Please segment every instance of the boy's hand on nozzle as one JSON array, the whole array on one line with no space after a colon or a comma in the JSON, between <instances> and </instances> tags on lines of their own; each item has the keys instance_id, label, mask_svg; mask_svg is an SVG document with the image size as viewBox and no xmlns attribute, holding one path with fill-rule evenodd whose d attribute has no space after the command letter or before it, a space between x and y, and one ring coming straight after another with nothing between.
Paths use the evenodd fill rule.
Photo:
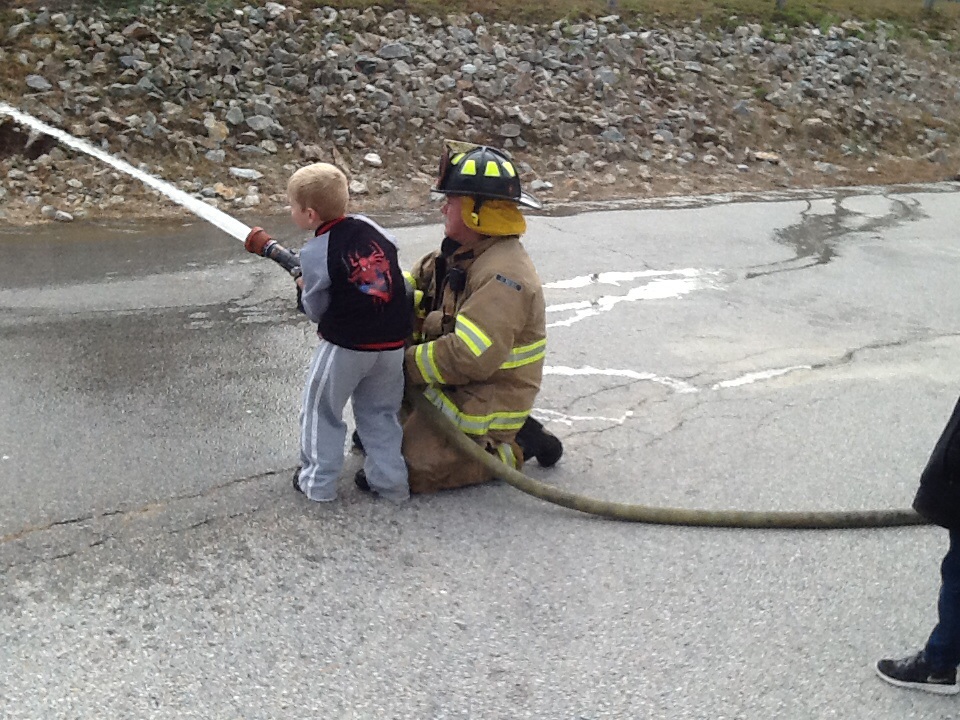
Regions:
<instances>
[{"instance_id":1,"label":"boy's hand on nozzle","mask_svg":"<svg viewBox=\"0 0 960 720\"><path fill-rule=\"evenodd\" d=\"M302 299L304 284L303 277L299 275L295 277L297 310L306 315L306 311L302 303Z\"/></svg>"},{"instance_id":2,"label":"boy's hand on nozzle","mask_svg":"<svg viewBox=\"0 0 960 720\"><path fill-rule=\"evenodd\" d=\"M263 256L266 248L273 239L260 227L253 227L245 239L244 245L246 250L251 253Z\"/></svg>"}]
</instances>

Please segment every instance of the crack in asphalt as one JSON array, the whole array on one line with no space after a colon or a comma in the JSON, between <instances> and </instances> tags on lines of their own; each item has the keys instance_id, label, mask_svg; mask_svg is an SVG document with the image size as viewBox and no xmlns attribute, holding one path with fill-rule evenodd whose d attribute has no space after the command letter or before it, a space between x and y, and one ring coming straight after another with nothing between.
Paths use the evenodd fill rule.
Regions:
<instances>
[{"instance_id":1,"label":"crack in asphalt","mask_svg":"<svg viewBox=\"0 0 960 720\"><path fill-rule=\"evenodd\" d=\"M251 516L262 510L263 506L259 505L249 510L240 511L223 515L212 515L207 517L202 520L184 527L163 531L167 535L176 535L188 532L201 527L213 525L213 523L231 520L240 517ZM116 539L113 535L108 539Z\"/></svg>"},{"instance_id":2,"label":"crack in asphalt","mask_svg":"<svg viewBox=\"0 0 960 720\"><path fill-rule=\"evenodd\" d=\"M42 525L28 527L0 537L0 547L31 536L62 527L81 524L110 517L123 516L132 517L136 515L163 509L175 503L183 501L206 498L224 489L246 483L260 480L293 470L292 466L288 469L273 470L246 477L235 479L209 487L201 492L175 496L134 508L113 509L98 513L93 513L73 518L58 520ZM211 516L201 523L214 519L230 518L226 516Z\"/></svg>"},{"instance_id":3,"label":"crack in asphalt","mask_svg":"<svg viewBox=\"0 0 960 720\"><path fill-rule=\"evenodd\" d=\"M841 367L855 362L858 355L866 351L902 348L946 338L960 338L960 333L946 333L917 337L902 338L897 340L870 343L848 350L838 357L811 363L807 366L796 366L796 371L803 369L811 372ZM623 422L610 424L606 427L570 431L564 434L564 440L603 433L624 426L630 421L642 417L641 408L671 401L677 393L673 390L667 397L659 398L654 397L640 398L633 406L629 415L624 417ZM714 399L715 395L701 392L705 390L716 390L718 383L712 383L706 386L695 386L702 401L695 401L688 407L681 409L686 417L675 427L657 435L645 429L642 433L655 436L643 446L648 447L677 430L688 420L692 420L691 413L704 406L706 402L727 402L733 399L722 395ZM577 396L561 406L568 415L577 403L594 398L611 390L618 390L649 381L637 380L603 388ZM758 419L758 424L762 424L775 414L782 411L783 407L779 407ZM688 382L705 373L705 371L683 378ZM543 413L556 412L550 409L540 408ZM742 359L747 360L758 355L749 355ZM752 374L763 374L763 370Z\"/></svg>"},{"instance_id":4,"label":"crack in asphalt","mask_svg":"<svg viewBox=\"0 0 960 720\"><path fill-rule=\"evenodd\" d=\"M788 368L776 367L753 371L731 379L718 381L714 380L705 385L696 384L697 380L712 371L704 370L681 376L669 376L673 379L679 379L695 388L697 394L703 391L718 389L714 386L731 382L750 375L762 375L779 371L798 372L802 370L812 371L837 367L853 362L856 356L864 351L904 347L944 339L960 338L960 333L941 333L869 343L846 351L839 357L792 366ZM618 383L575 396L561 406L569 413L577 403L597 397L603 393L625 389L639 384L653 382L647 378ZM770 350L743 356L735 360L726 361L722 365L728 365L744 362L774 352ZM646 404L664 401L653 397L643 398L637 408ZM665 388L670 396L678 394L676 390L665 384L657 383L659 387ZM769 378L774 379L781 376L776 375Z\"/></svg>"},{"instance_id":5,"label":"crack in asphalt","mask_svg":"<svg viewBox=\"0 0 960 720\"><path fill-rule=\"evenodd\" d=\"M573 397L562 406L568 410L574 405L587 399L591 399L603 393L620 390L632 387L650 381L636 379L632 379L625 382L621 382L614 385L602 388Z\"/></svg>"},{"instance_id":6,"label":"crack in asphalt","mask_svg":"<svg viewBox=\"0 0 960 720\"><path fill-rule=\"evenodd\" d=\"M817 370L838 367L852 363L858 354L871 350L880 350L894 348L904 348L916 344L920 344L947 338L960 338L960 333L942 333L944 334L928 335L919 337L905 338L891 341L870 343L848 350L841 357L810 364L811 370Z\"/></svg>"},{"instance_id":7,"label":"crack in asphalt","mask_svg":"<svg viewBox=\"0 0 960 720\"><path fill-rule=\"evenodd\" d=\"M22 562L7 563L1 567L6 570L14 569L28 566L34 567L39 563L47 563L78 556L90 550L107 544L112 541L118 541L122 539L122 535L112 534L105 534L85 546L47 557L32 557ZM180 528L163 530L162 534L170 536L181 534L220 522L227 521L241 517L254 515L263 509L262 504L249 510L220 515L208 516L202 520ZM69 524L77 521L73 520L52 524L45 528L39 529L35 532L52 529L55 525ZM122 512L112 512L90 517L105 517L109 515L126 514ZM191 496L185 496L187 500Z\"/></svg>"},{"instance_id":8,"label":"crack in asphalt","mask_svg":"<svg viewBox=\"0 0 960 720\"><path fill-rule=\"evenodd\" d=\"M71 518L56 520L43 525L28 527L0 537L0 547L39 534L58 528L77 526L111 517L124 516L129 517L165 508L175 503L190 500L207 498L224 489L274 476L293 469L281 468L227 481L210 487L200 492L175 496L134 508L118 508ZM848 350L839 357L812 363L810 367L812 371L841 367L855 362L858 355L866 351L899 348L946 338L960 338L960 332L940 334L869 343ZM643 432L654 437L644 442L644 447L649 447L682 429L687 422L696 419L688 415L703 406L704 402L694 402L691 406L682 409L683 417L672 427L660 433ZM260 510L259 506L253 509L224 515L212 515L185 527L163 531L167 534L184 533L220 521L255 513ZM569 410L571 405L609 391L627 388L647 381L638 380L622 383L578 396L563 406ZM108 534L90 543L87 547L49 557L47 561L71 557L84 550L99 546L118 538ZM564 438L568 440L604 433L621 425L612 425L604 428L578 430L566 434ZM667 398L642 398L635 404L633 417L637 417L636 411L646 406L668 402ZM763 424L784 408L778 408L759 418L758 423ZM10 568L28 563L13 563L4 566Z\"/></svg>"},{"instance_id":9,"label":"crack in asphalt","mask_svg":"<svg viewBox=\"0 0 960 720\"><path fill-rule=\"evenodd\" d=\"M673 426L661 432L656 433L652 433L652 437L648 441L643 444L644 449L648 449L656 445L671 435L681 430L687 423L687 422L695 420L695 418L681 417L675 422Z\"/></svg>"},{"instance_id":10,"label":"crack in asphalt","mask_svg":"<svg viewBox=\"0 0 960 720\"><path fill-rule=\"evenodd\" d=\"M960 338L960 333L941 333L910 337L887 341L879 341L865 344L848 350L839 357L808 363L809 371L813 371L838 367L852 363L860 353L872 350L880 350L894 348L905 348L913 345L926 343L942 339L949 339ZM712 388L718 382L713 382L709 386L694 385L693 380L706 373L702 371L685 379L696 387L698 391ZM729 361L723 364L728 365L734 363L746 361L752 358L762 356L768 352L748 355L738 360ZM766 370L755 371L747 374L761 374L786 369L784 368L770 368ZM806 369L801 365L797 365L795 371Z\"/></svg>"}]
</instances>

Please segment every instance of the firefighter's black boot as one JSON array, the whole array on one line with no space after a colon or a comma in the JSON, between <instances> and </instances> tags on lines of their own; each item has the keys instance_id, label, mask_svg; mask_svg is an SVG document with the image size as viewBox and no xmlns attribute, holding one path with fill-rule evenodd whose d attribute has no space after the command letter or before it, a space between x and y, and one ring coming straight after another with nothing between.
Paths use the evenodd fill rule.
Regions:
<instances>
[{"instance_id":1,"label":"firefighter's black boot","mask_svg":"<svg viewBox=\"0 0 960 720\"><path fill-rule=\"evenodd\" d=\"M560 439L551 433L544 430L543 434L541 447L536 456L538 464L544 467L552 467L558 462L563 453L563 447Z\"/></svg>"},{"instance_id":2,"label":"firefighter's black boot","mask_svg":"<svg viewBox=\"0 0 960 720\"><path fill-rule=\"evenodd\" d=\"M557 463L562 456L563 448L561 441L555 436L544 429L542 424L529 415L515 438L517 443L522 449L525 462L534 457L541 467L551 467Z\"/></svg>"}]
</instances>

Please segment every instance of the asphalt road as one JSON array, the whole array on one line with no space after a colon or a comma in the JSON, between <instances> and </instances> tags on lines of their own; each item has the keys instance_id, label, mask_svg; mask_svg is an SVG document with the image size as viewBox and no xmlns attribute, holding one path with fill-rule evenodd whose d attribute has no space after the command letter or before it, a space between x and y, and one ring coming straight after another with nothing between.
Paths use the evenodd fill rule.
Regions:
<instances>
[{"instance_id":1,"label":"asphalt road","mask_svg":"<svg viewBox=\"0 0 960 720\"><path fill-rule=\"evenodd\" d=\"M188 226L59 226L18 233L0 228L0 368L0 718L349 718L597 720L601 718L953 718L957 701L890 688L872 674L877 657L917 650L932 627L945 532L932 527L851 531L744 531L635 525L598 520L542 503L500 483L415 499L399 508L358 493L350 480L360 460L348 455L338 503L312 506L290 488L301 380L313 345L313 331L294 310L291 283L273 263L247 255L237 241L199 222ZM634 207L579 207L530 218L526 242L547 287L549 367L535 413L565 442L566 454L555 469L528 468L531 475L574 491L608 499L683 507L788 510L902 508L911 502L918 474L958 395L960 336L960 185L946 185L677 200ZM397 227L406 264L438 244L440 225ZM295 237L283 218L265 223L283 241Z\"/></svg>"}]
</instances>

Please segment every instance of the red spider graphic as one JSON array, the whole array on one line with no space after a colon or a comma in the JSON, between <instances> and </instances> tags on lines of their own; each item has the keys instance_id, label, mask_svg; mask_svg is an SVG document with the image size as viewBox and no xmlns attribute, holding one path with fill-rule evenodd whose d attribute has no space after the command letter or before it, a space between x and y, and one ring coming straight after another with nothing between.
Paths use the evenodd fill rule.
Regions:
<instances>
[{"instance_id":1,"label":"red spider graphic","mask_svg":"<svg viewBox=\"0 0 960 720\"><path fill-rule=\"evenodd\" d=\"M362 292L372 296L379 302L388 302L391 297L391 280L389 263L383 250L376 243L372 243L374 250L369 255L363 256L356 252L351 252L348 256L348 266L351 271L347 279Z\"/></svg>"}]
</instances>

